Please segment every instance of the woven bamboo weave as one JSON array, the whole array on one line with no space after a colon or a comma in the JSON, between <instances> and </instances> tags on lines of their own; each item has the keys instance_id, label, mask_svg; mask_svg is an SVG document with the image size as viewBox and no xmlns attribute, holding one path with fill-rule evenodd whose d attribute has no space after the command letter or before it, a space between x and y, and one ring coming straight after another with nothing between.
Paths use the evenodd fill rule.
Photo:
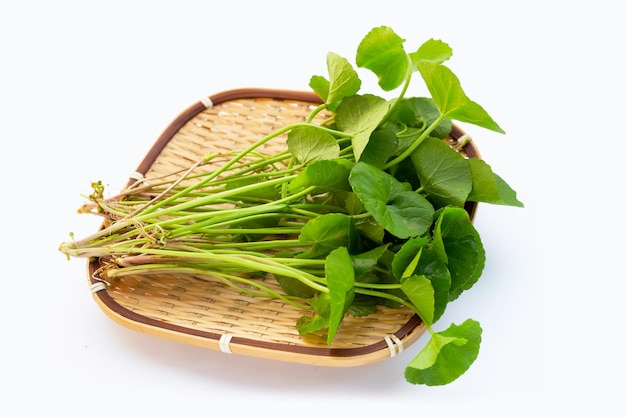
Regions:
<instances>
[{"instance_id":1,"label":"woven bamboo weave","mask_svg":"<svg viewBox=\"0 0 626 417\"><path fill-rule=\"evenodd\" d=\"M379 308L376 314L357 318L346 316L331 346L327 346L324 333L299 336L295 324L303 312L281 301L255 297L241 292L210 276L170 274L144 276L138 275L125 276L103 286L97 275L98 259L88 264L89 280L96 302L108 316L125 327L155 336L230 353L319 366L356 366L376 362L396 355L416 341L424 331L424 326L413 312L405 308L391 309ZM303 122L320 101L313 93L259 89L242 89L223 92L197 102L179 115L164 131L139 165L129 185L143 175L146 181L186 170L208 152L219 153L245 149L252 143L289 124ZM284 149L286 137L279 137L269 142L259 151L273 153ZM280 287L272 277L266 277L263 284L280 292ZM471 157L479 157L478 153L471 143L464 150ZM455 127L450 139L453 143L463 133Z\"/></svg>"}]
</instances>

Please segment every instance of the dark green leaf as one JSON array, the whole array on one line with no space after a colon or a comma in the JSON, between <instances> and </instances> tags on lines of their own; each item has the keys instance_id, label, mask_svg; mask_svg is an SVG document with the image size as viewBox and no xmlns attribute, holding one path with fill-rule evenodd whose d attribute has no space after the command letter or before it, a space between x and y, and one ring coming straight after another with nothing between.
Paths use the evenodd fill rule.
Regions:
<instances>
[{"instance_id":1,"label":"dark green leaf","mask_svg":"<svg viewBox=\"0 0 626 417\"><path fill-rule=\"evenodd\" d=\"M434 291L434 310L432 319L432 323L436 323L445 311L449 301L449 293L451 282L451 276L446 264L429 249L425 248L422 251L417 267L414 273L422 275L429 279Z\"/></svg>"},{"instance_id":2,"label":"dark green leaf","mask_svg":"<svg viewBox=\"0 0 626 417\"><path fill-rule=\"evenodd\" d=\"M369 296L365 296L360 294L356 294L354 299L348 311L352 316L357 317L362 317L367 316L373 314L377 311L377 302L375 298Z\"/></svg>"},{"instance_id":3,"label":"dark green leaf","mask_svg":"<svg viewBox=\"0 0 626 417\"><path fill-rule=\"evenodd\" d=\"M365 148L363 151L359 160L380 168L382 168L387 161L394 153L398 145L398 140L395 131L389 127L381 127L373 131Z\"/></svg>"},{"instance_id":4,"label":"dark green leaf","mask_svg":"<svg viewBox=\"0 0 626 417\"><path fill-rule=\"evenodd\" d=\"M515 192L505 181L492 171L491 167L483 160L476 158L472 158L468 160L471 169L473 180L473 187L467 199L471 201L484 202L494 204L523 207L523 203L518 200Z\"/></svg>"},{"instance_id":5,"label":"dark green leaf","mask_svg":"<svg viewBox=\"0 0 626 417\"><path fill-rule=\"evenodd\" d=\"M450 205L463 207L472 187L472 175L467 160L459 153L455 151L444 141L434 138L426 138L411 155L411 159L420 182L422 191L426 193L430 201L437 207Z\"/></svg>"},{"instance_id":6,"label":"dark green leaf","mask_svg":"<svg viewBox=\"0 0 626 417\"><path fill-rule=\"evenodd\" d=\"M472 223L467 212L463 208L447 207L437 213L432 243L432 249L443 262L447 264L451 277L449 301L453 301L464 291L472 287L477 281L481 275L485 264L485 252L479 235Z\"/></svg>"},{"instance_id":7,"label":"dark green leaf","mask_svg":"<svg viewBox=\"0 0 626 417\"><path fill-rule=\"evenodd\" d=\"M300 281L291 277L287 277L278 275L274 275L275 279L279 284L282 289L287 295L306 299L311 298L317 294L318 292L311 287Z\"/></svg>"},{"instance_id":8,"label":"dark green leaf","mask_svg":"<svg viewBox=\"0 0 626 417\"><path fill-rule=\"evenodd\" d=\"M385 231L381 224L371 217L367 217L367 218L355 220L355 225L360 234L364 237L370 240L376 244L382 244L385 236Z\"/></svg>"},{"instance_id":9,"label":"dark green leaf","mask_svg":"<svg viewBox=\"0 0 626 417\"><path fill-rule=\"evenodd\" d=\"M429 239L426 237L415 237L417 238L412 238L406 241L394 255L392 263L392 271L395 277L399 280L404 277L412 275L415 271L416 265L413 265L411 270L407 271L407 269L416 256L421 252L422 248L429 243Z\"/></svg>"},{"instance_id":10,"label":"dark green leaf","mask_svg":"<svg viewBox=\"0 0 626 417\"><path fill-rule=\"evenodd\" d=\"M439 110L431 98L417 97L410 97L402 100L390 118L410 127L419 128L418 133L429 125L436 121L440 114ZM443 119L429 135L443 139L449 135L452 127L452 121L449 119Z\"/></svg>"},{"instance_id":11,"label":"dark green leaf","mask_svg":"<svg viewBox=\"0 0 626 417\"><path fill-rule=\"evenodd\" d=\"M296 192L311 186L317 187L317 192L323 192L343 190L350 190L350 186L348 180L352 163L345 160L337 159L335 160L321 160L313 162L304 169L295 179L291 181L288 187L290 192Z\"/></svg>"},{"instance_id":12,"label":"dark green leaf","mask_svg":"<svg viewBox=\"0 0 626 417\"><path fill-rule=\"evenodd\" d=\"M239 178L229 181L225 188L228 190L234 190L246 186L256 184L260 184L259 188L248 189L239 193L235 197L264 199L267 200L274 200L278 198L279 194L278 189L274 186L263 186L262 183L268 179L266 177L250 176Z\"/></svg>"},{"instance_id":13,"label":"dark green leaf","mask_svg":"<svg viewBox=\"0 0 626 417\"><path fill-rule=\"evenodd\" d=\"M422 196L412 190L409 184L399 182L391 175L366 163L358 162L352 170L349 179L354 191L374 218L390 233L400 238L406 238L418 236L427 231L432 224L434 211L432 205Z\"/></svg>"},{"instance_id":14,"label":"dark green leaf","mask_svg":"<svg viewBox=\"0 0 626 417\"><path fill-rule=\"evenodd\" d=\"M343 246L355 251L360 243L359 234L355 228L351 217L340 213L331 213L320 216L308 221L301 230L299 237L299 241L304 244L311 244L310 248L298 256L301 258L316 258L324 256L338 248Z\"/></svg>"},{"instance_id":15,"label":"dark green leaf","mask_svg":"<svg viewBox=\"0 0 626 417\"><path fill-rule=\"evenodd\" d=\"M412 275L418 275L423 276L430 280L434 293L434 308L432 318L432 323L436 322L444 312L448 303L449 293L451 282L450 274L444 262L429 249L424 246L428 243L428 238L423 237L407 240L397 252L393 258L392 267L393 273L399 280Z\"/></svg>"},{"instance_id":16,"label":"dark green leaf","mask_svg":"<svg viewBox=\"0 0 626 417\"><path fill-rule=\"evenodd\" d=\"M430 386L446 385L457 379L466 372L478 356L480 346L482 330L478 322L468 319L459 326L452 324L447 330L434 334L422 351L410 362L405 370L405 377L408 382L414 384L424 384Z\"/></svg>"},{"instance_id":17,"label":"dark green leaf","mask_svg":"<svg viewBox=\"0 0 626 417\"><path fill-rule=\"evenodd\" d=\"M360 276L364 274L377 264L378 260L387 249L389 245L382 245L368 251L359 253L352 256L352 260L355 274L356 276Z\"/></svg>"}]
</instances>

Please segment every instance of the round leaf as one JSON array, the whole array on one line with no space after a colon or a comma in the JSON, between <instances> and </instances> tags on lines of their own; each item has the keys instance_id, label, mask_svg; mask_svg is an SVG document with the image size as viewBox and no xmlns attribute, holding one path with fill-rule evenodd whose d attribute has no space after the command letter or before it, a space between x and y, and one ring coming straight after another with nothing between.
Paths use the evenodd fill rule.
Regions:
<instances>
[{"instance_id":1,"label":"round leaf","mask_svg":"<svg viewBox=\"0 0 626 417\"><path fill-rule=\"evenodd\" d=\"M410 362L405 370L405 377L408 382L414 384L423 384L431 386L445 385L455 380L467 371L478 355L481 339L482 330L479 323L469 318L459 326L453 324L445 331L433 334L431 339L421 352Z\"/></svg>"}]
</instances>

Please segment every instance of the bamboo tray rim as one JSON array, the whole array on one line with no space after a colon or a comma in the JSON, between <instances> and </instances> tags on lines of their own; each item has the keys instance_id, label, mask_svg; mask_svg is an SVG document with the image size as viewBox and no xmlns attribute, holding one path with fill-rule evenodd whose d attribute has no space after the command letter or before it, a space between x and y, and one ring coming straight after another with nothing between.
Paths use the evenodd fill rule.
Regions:
<instances>
[{"instance_id":1,"label":"bamboo tray rim","mask_svg":"<svg viewBox=\"0 0 626 417\"><path fill-rule=\"evenodd\" d=\"M87 263L88 281L94 299L103 312L116 322L129 329L167 339L229 353L239 354L276 360L320 366L359 366L393 357L415 342L425 331L425 327L417 315L414 315L402 325L400 329L376 342L365 346L344 348L294 345L259 340L222 333L211 332L191 327L174 324L140 314L117 302L107 291L107 286L96 276L97 262L92 261ZM319 105L323 101L313 92L277 89L257 88L241 88L221 92L201 99L184 110L166 127L154 143L136 169L136 174L131 175L127 185L132 185L137 179L146 174L170 141L184 125L205 110L226 102L243 99L262 99L291 100ZM481 157L478 151L471 141L463 148L468 157ZM465 134L458 126L454 125L450 135L455 141ZM473 219L477 205L473 202L468 211Z\"/></svg>"}]
</instances>

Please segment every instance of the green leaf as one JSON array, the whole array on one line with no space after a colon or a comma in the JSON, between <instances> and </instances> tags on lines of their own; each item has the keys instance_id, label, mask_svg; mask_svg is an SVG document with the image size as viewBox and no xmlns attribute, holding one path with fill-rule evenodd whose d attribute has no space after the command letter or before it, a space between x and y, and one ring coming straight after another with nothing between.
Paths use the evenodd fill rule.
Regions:
<instances>
[{"instance_id":1,"label":"green leaf","mask_svg":"<svg viewBox=\"0 0 626 417\"><path fill-rule=\"evenodd\" d=\"M449 302L449 293L451 282L451 275L445 263L438 258L429 248L424 248L421 255L416 269L414 274L420 274L429 279L434 291L434 307L432 323L436 323L444 313Z\"/></svg>"},{"instance_id":2,"label":"green leaf","mask_svg":"<svg viewBox=\"0 0 626 417\"><path fill-rule=\"evenodd\" d=\"M451 277L451 282L449 294L449 301L453 301L464 291L472 287L478 280L482 273L485 263L485 252L479 235L472 223L467 212L463 208L447 207L437 212L431 248L448 267Z\"/></svg>"},{"instance_id":3,"label":"green leaf","mask_svg":"<svg viewBox=\"0 0 626 417\"><path fill-rule=\"evenodd\" d=\"M433 221L434 209L431 204L421 195L413 191L408 183L402 183L398 181L391 175L377 168L359 161L352 170L349 179L353 190L361 200L366 208L383 227L392 234L402 239L421 235L429 229Z\"/></svg>"},{"instance_id":4,"label":"green leaf","mask_svg":"<svg viewBox=\"0 0 626 417\"><path fill-rule=\"evenodd\" d=\"M330 317L330 313L331 301L329 293L320 293L312 299L311 306L316 314L312 316L304 315L299 318L296 323L296 328L301 336L324 329L328 328Z\"/></svg>"},{"instance_id":5,"label":"green leaf","mask_svg":"<svg viewBox=\"0 0 626 417\"><path fill-rule=\"evenodd\" d=\"M357 95L345 98L337 108L335 117L338 129L353 136L352 141L353 153L357 162L369 141L372 133L384 119L389 111L390 106L388 102L382 98L369 94L367 95Z\"/></svg>"},{"instance_id":6,"label":"green leaf","mask_svg":"<svg viewBox=\"0 0 626 417\"><path fill-rule=\"evenodd\" d=\"M282 289L287 295L306 299L314 297L319 292L314 289L308 285L302 282L297 279L291 277L287 277L274 274L273 276L279 284Z\"/></svg>"},{"instance_id":7,"label":"green leaf","mask_svg":"<svg viewBox=\"0 0 626 417\"><path fill-rule=\"evenodd\" d=\"M473 182L472 190L468 196L468 200L472 201L519 207L524 207L523 203L518 200L516 196L516 192L500 177L492 171L491 167L483 160L476 158L472 158L468 160L472 174Z\"/></svg>"},{"instance_id":8,"label":"green leaf","mask_svg":"<svg viewBox=\"0 0 626 417\"><path fill-rule=\"evenodd\" d=\"M407 269L415 257L421 252L422 248L428 244L430 240L426 237L417 237L406 240L395 254L391 265L393 274L398 280L406 276L414 275L416 265L413 266L411 270L407 271Z\"/></svg>"},{"instance_id":9,"label":"green leaf","mask_svg":"<svg viewBox=\"0 0 626 417\"><path fill-rule=\"evenodd\" d=\"M385 244L377 247L368 251L359 253L352 256L352 260L355 274L356 276L360 276L364 274L377 264L378 260L387 249L389 245Z\"/></svg>"},{"instance_id":10,"label":"green leaf","mask_svg":"<svg viewBox=\"0 0 626 417\"><path fill-rule=\"evenodd\" d=\"M390 27L382 26L373 29L365 36L357 48L356 63L358 67L366 68L375 73L378 77L378 84L385 91L389 91L394 89L401 85L405 80L407 76L410 64L410 60L404 49L403 44L405 40L397 35Z\"/></svg>"},{"instance_id":11,"label":"green leaf","mask_svg":"<svg viewBox=\"0 0 626 417\"><path fill-rule=\"evenodd\" d=\"M300 258L318 258L326 255L337 248L344 246L355 252L360 244L359 234L355 227L351 217L340 213L331 213L322 215L308 221L302 228L299 237L299 241L304 244L311 244L310 248L298 256Z\"/></svg>"},{"instance_id":12,"label":"green leaf","mask_svg":"<svg viewBox=\"0 0 626 417\"><path fill-rule=\"evenodd\" d=\"M470 123L491 130L501 133L506 133L502 129L480 105L470 100L463 90L457 77L450 69L443 65L430 62L422 62L417 66L420 72L432 97L440 112L444 116L458 121Z\"/></svg>"},{"instance_id":13,"label":"green leaf","mask_svg":"<svg viewBox=\"0 0 626 417\"><path fill-rule=\"evenodd\" d=\"M309 187L315 186L318 192L323 192L345 190L350 190L350 186L348 179L352 163L345 160L337 159L335 160L319 160L311 163L290 182L288 188L290 192L294 193Z\"/></svg>"},{"instance_id":14,"label":"green leaf","mask_svg":"<svg viewBox=\"0 0 626 417\"><path fill-rule=\"evenodd\" d=\"M326 101L330 109L334 109L339 102L345 98L356 94L359 90L361 86L361 81L350 63L344 58L332 52L327 54L327 65L330 78L328 94Z\"/></svg>"},{"instance_id":15,"label":"green leaf","mask_svg":"<svg viewBox=\"0 0 626 417\"><path fill-rule=\"evenodd\" d=\"M368 217L355 220L355 226L361 235L366 238L370 240L376 244L382 244L385 236L385 229L381 224L371 217Z\"/></svg>"},{"instance_id":16,"label":"green leaf","mask_svg":"<svg viewBox=\"0 0 626 417\"><path fill-rule=\"evenodd\" d=\"M458 378L466 372L478 356L480 346L482 330L479 323L469 318L459 326L452 324L447 330L434 334L422 351L410 362L405 370L405 379L412 384L422 384L430 386L437 386L449 384Z\"/></svg>"},{"instance_id":17,"label":"green leaf","mask_svg":"<svg viewBox=\"0 0 626 417\"><path fill-rule=\"evenodd\" d=\"M375 298L370 296L365 296L360 294L356 294L354 299L348 311L352 316L357 317L362 317L367 316L373 314L377 311L377 302Z\"/></svg>"},{"instance_id":18,"label":"green leaf","mask_svg":"<svg viewBox=\"0 0 626 417\"><path fill-rule=\"evenodd\" d=\"M354 284L355 280L354 271L349 253L347 247L339 247L328 254L326 261L325 272L330 298L330 311L327 340L327 344L330 345L340 325L354 298L355 293Z\"/></svg>"},{"instance_id":19,"label":"green leaf","mask_svg":"<svg viewBox=\"0 0 626 417\"><path fill-rule=\"evenodd\" d=\"M426 138L411 155L411 159L420 182L422 190L427 194L429 199L437 207L451 205L460 207L464 206L466 200L472 188L472 174L467 161L461 154L455 151L444 141L434 138Z\"/></svg>"},{"instance_id":20,"label":"green leaf","mask_svg":"<svg viewBox=\"0 0 626 417\"><path fill-rule=\"evenodd\" d=\"M396 108L395 112L391 115L390 120L395 120L409 127L419 128L417 134L421 133L421 130L435 122L440 114L439 110L431 98L419 97L404 98ZM452 123L451 119L443 119L429 135L443 139L447 137L451 131ZM412 140L416 139L413 136Z\"/></svg>"},{"instance_id":21,"label":"green leaf","mask_svg":"<svg viewBox=\"0 0 626 417\"><path fill-rule=\"evenodd\" d=\"M430 39L421 45L417 51L409 54L411 60L412 70L414 73L421 62L425 62L442 63L451 58L453 52L451 47L446 43L440 40Z\"/></svg>"},{"instance_id":22,"label":"green leaf","mask_svg":"<svg viewBox=\"0 0 626 417\"><path fill-rule=\"evenodd\" d=\"M266 181L267 177L248 176L246 177L237 178L228 182L226 186L226 190L233 190L254 184L259 184L259 188L248 189L237 194L236 197L244 197L262 199L271 201L279 198L279 190L274 186L263 186L264 181Z\"/></svg>"},{"instance_id":23,"label":"green leaf","mask_svg":"<svg viewBox=\"0 0 626 417\"><path fill-rule=\"evenodd\" d=\"M373 131L366 146L358 160L377 167L382 168L387 161L394 153L398 145L398 141L395 130L389 127L380 127Z\"/></svg>"},{"instance_id":24,"label":"green leaf","mask_svg":"<svg viewBox=\"0 0 626 417\"><path fill-rule=\"evenodd\" d=\"M434 306L431 319L433 324L442 316L448 303L450 284L451 286L451 278L450 273L445 264L433 251L425 247L428 242L428 238L415 238L405 242L395 255L392 264L392 269L395 276L400 280L407 276L416 275L420 275L426 277L431 283L434 293Z\"/></svg>"},{"instance_id":25,"label":"green leaf","mask_svg":"<svg viewBox=\"0 0 626 417\"><path fill-rule=\"evenodd\" d=\"M323 76L315 75L310 78L309 85L314 92L321 98L323 102L327 102L330 89L330 81Z\"/></svg>"},{"instance_id":26,"label":"green leaf","mask_svg":"<svg viewBox=\"0 0 626 417\"><path fill-rule=\"evenodd\" d=\"M290 153L297 158L301 164L305 165L318 160L326 160L338 158L340 149L338 142L334 137L318 128L311 126L301 126L295 128L290 131L286 142Z\"/></svg>"},{"instance_id":27,"label":"green leaf","mask_svg":"<svg viewBox=\"0 0 626 417\"><path fill-rule=\"evenodd\" d=\"M428 278L422 275L413 275L402 280L401 285L402 290L415 307L420 318L429 325L433 323L435 304L435 292L431 282Z\"/></svg>"}]
</instances>

